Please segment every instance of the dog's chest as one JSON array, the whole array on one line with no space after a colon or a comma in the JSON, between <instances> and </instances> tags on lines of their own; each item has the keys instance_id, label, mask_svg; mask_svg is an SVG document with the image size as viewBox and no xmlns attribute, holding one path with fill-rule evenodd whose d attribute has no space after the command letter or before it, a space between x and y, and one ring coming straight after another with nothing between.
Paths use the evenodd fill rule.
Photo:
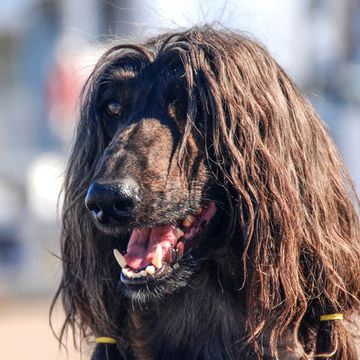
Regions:
<instances>
[{"instance_id":1,"label":"dog's chest","mask_svg":"<svg viewBox=\"0 0 360 360\"><path fill-rule=\"evenodd\" d=\"M183 293L178 293L162 303L144 311L136 310L129 311L128 341L136 360L188 359L203 358L207 354L207 358L218 359L224 351L233 347L235 340L239 341L245 335L239 329L239 317L235 315L234 308L229 303L225 296L218 298L210 288L203 292L187 291ZM228 355L229 359L234 357Z\"/></svg>"},{"instance_id":2,"label":"dog's chest","mask_svg":"<svg viewBox=\"0 0 360 360\"><path fill-rule=\"evenodd\" d=\"M131 348L136 360L153 360L153 355L151 351L150 352L151 346L151 338L149 330L149 327L141 318L136 312L130 312L129 341Z\"/></svg>"}]
</instances>

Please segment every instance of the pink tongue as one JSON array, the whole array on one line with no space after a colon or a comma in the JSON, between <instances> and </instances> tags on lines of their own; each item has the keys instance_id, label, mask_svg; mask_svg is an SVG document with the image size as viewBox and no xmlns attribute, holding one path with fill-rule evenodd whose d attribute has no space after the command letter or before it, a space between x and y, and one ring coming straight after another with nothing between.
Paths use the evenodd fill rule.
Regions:
<instances>
[{"instance_id":1,"label":"pink tongue","mask_svg":"<svg viewBox=\"0 0 360 360\"><path fill-rule=\"evenodd\" d=\"M152 229L134 229L131 235L127 248L127 252L124 256L127 263L131 268L139 270L144 268L152 262L157 246L161 244L163 257L171 247L176 245L177 242L176 229L173 225L168 225L151 228Z\"/></svg>"}]
</instances>

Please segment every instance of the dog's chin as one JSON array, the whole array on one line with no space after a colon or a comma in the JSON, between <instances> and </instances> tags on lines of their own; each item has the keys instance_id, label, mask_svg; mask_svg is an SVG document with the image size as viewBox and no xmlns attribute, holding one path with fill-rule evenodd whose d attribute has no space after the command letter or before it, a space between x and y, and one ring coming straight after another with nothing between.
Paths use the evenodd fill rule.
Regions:
<instances>
[{"instance_id":1,"label":"dog's chin","mask_svg":"<svg viewBox=\"0 0 360 360\"><path fill-rule=\"evenodd\" d=\"M211 235L217 209L213 202L196 212L170 224L158 225L148 228L133 228L126 250L114 249L114 255L120 267L120 277L118 287L121 295L140 305L158 301L188 284L190 277L199 269L199 254L204 252L200 250L207 244L207 240Z\"/></svg>"},{"instance_id":2,"label":"dog's chin","mask_svg":"<svg viewBox=\"0 0 360 360\"><path fill-rule=\"evenodd\" d=\"M163 276L141 284L127 284L120 280L118 284L119 295L129 299L133 305L140 307L159 302L168 296L188 285L191 277L196 273L199 268L199 263L189 255L185 255L182 261L171 266L165 265L168 267Z\"/></svg>"}]
</instances>

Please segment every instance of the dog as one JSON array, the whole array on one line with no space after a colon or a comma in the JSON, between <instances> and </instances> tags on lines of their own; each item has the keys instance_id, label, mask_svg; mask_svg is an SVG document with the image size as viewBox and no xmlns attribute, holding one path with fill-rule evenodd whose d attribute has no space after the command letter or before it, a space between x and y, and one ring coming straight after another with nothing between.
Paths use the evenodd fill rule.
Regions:
<instances>
[{"instance_id":1,"label":"dog","mask_svg":"<svg viewBox=\"0 0 360 360\"><path fill-rule=\"evenodd\" d=\"M224 359L309 359L314 357L353 360L358 359L349 323L351 316L359 311L360 289L360 229L357 209L359 202L350 176L324 125L312 107L266 49L248 37L225 30L205 26L162 35L140 44L119 44L112 47L100 58L84 87L80 103L80 115L73 148L66 172L62 219L61 252L63 276L53 304L61 299L67 316L59 338L71 327L85 340L103 337L111 338L113 344L97 343L91 359L201 360Z\"/></svg>"}]
</instances>

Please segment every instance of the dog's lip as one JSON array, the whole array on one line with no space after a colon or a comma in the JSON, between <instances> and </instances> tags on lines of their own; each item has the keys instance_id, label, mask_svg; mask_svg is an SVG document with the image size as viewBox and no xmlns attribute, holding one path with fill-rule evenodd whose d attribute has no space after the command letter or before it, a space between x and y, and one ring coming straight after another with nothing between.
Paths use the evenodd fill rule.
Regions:
<instances>
[{"instance_id":1,"label":"dog's lip","mask_svg":"<svg viewBox=\"0 0 360 360\"><path fill-rule=\"evenodd\" d=\"M194 214L189 214L176 225L170 224L154 227L149 229L134 229L130 238L127 251L124 255L115 249L114 252L115 257L122 269L120 280L126 284L141 284L153 280L158 279L171 272L173 268L183 256L184 252L189 250L194 244L197 237L210 222L217 210L216 205L212 202L200 209Z\"/></svg>"}]
</instances>

